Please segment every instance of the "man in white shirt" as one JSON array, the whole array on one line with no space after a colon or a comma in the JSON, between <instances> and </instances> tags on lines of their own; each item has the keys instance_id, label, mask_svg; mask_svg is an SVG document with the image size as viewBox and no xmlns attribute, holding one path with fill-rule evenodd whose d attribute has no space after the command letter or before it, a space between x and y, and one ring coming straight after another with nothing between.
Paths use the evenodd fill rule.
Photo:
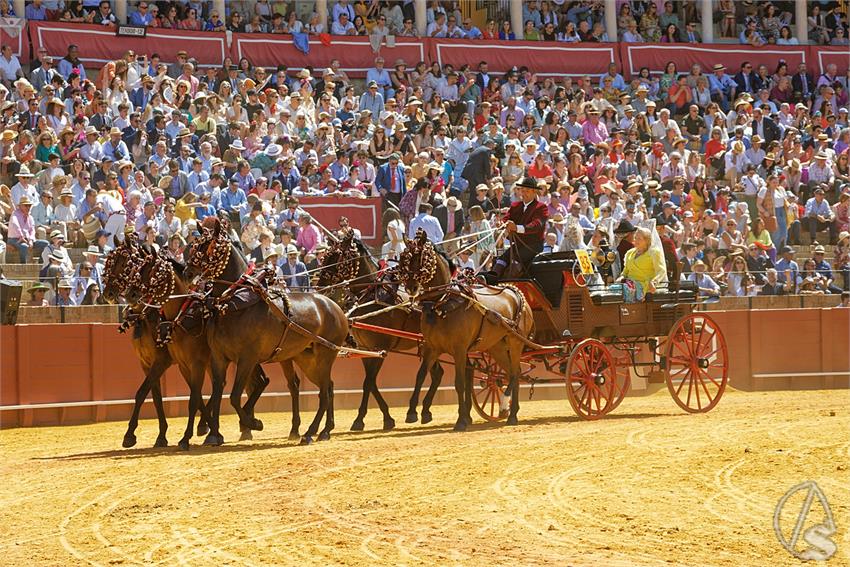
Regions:
<instances>
[{"instance_id":1,"label":"man in white shirt","mask_svg":"<svg viewBox=\"0 0 850 567\"><path fill-rule=\"evenodd\" d=\"M659 120L654 123L651 128L651 132L654 139L663 140L667 137L667 131L674 130L676 139L682 136L678 125L676 121L670 119L670 112L668 108L664 108L658 112Z\"/></svg>"},{"instance_id":2,"label":"man in white shirt","mask_svg":"<svg viewBox=\"0 0 850 567\"><path fill-rule=\"evenodd\" d=\"M437 37L442 38L446 37L447 32L446 17L444 13L440 12L437 13L434 21L428 25L426 32L427 37Z\"/></svg>"},{"instance_id":3,"label":"man in white shirt","mask_svg":"<svg viewBox=\"0 0 850 567\"><path fill-rule=\"evenodd\" d=\"M0 51L0 80L7 88L11 89L14 82L19 78L24 76L18 57L13 54L11 45L4 45Z\"/></svg>"},{"instance_id":4,"label":"man in white shirt","mask_svg":"<svg viewBox=\"0 0 850 567\"><path fill-rule=\"evenodd\" d=\"M457 128L456 133L456 138L450 142L447 151L447 158L455 163L455 173L459 175L465 166L470 153L474 147L473 141L466 137L466 129L462 126Z\"/></svg>"},{"instance_id":5,"label":"man in white shirt","mask_svg":"<svg viewBox=\"0 0 850 567\"><path fill-rule=\"evenodd\" d=\"M339 21L334 21L331 27L331 33L334 35L356 35L356 29L349 19L347 12L341 12Z\"/></svg>"},{"instance_id":6,"label":"man in white shirt","mask_svg":"<svg viewBox=\"0 0 850 567\"><path fill-rule=\"evenodd\" d=\"M410 222L408 233L408 238L412 239L416 237L417 231L421 228L426 234L431 243L435 245L443 241L444 233L437 218L431 215L432 209L432 205L428 203L422 203L419 207L419 213Z\"/></svg>"}]
</instances>

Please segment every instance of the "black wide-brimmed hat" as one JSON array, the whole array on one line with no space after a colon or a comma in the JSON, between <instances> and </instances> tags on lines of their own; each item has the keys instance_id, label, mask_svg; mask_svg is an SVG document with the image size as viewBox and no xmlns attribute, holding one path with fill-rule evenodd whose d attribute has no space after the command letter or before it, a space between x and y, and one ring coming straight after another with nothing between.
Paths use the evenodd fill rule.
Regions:
<instances>
[{"instance_id":1,"label":"black wide-brimmed hat","mask_svg":"<svg viewBox=\"0 0 850 567\"><path fill-rule=\"evenodd\" d=\"M638 229L627 219L623 219L614 230L614 234L624 234L633 232Z\"/></svg>"},{"instance_id":2,"label":"black wide-brimmed hat","mask_svg":"<svg viewBox=\"0 0 850 567\"><path fill-rule=\"evenodd\" d=\"M521 188L527 188L537 190L538 188L538 181L532 177L527 176L522 178L517 182L516 182L515 186Z\"/></svg>"}]
</instances>

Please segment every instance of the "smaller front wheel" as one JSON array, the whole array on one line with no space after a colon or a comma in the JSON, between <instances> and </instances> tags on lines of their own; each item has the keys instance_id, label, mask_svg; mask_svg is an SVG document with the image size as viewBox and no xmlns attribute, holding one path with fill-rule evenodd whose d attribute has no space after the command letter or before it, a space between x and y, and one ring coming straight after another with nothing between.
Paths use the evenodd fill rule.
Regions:
<instances>
[{"instance_id":1,"label":"smaller front wheel","mask_svg":"<svg viewBox=\"0 0 850 567\"><path fill-rule=\"evenodd\" d=\"M628 386L618 374L615 362L607 347L597 339L585 339L574 348L567 362L566 375L567 394L571 405L576 413L581 417L588 420L599 419L616 407L625 395Z\"/></svg>"},{"instance_id":2,"label":"smaller front wheel","mask_svg":"<svg viewBox=\"0 0 850 567\"><path fill-rule=\"evenodd\" d=\"M506 407L508 400L503 392L508 384L508 380L503 370L492 359L488 354L482 353L469 359L468 363L472 373L473 405L476 411L485 421L492 422L501 421L507 418L509 411Z\"/></svg>"}]
</instances>

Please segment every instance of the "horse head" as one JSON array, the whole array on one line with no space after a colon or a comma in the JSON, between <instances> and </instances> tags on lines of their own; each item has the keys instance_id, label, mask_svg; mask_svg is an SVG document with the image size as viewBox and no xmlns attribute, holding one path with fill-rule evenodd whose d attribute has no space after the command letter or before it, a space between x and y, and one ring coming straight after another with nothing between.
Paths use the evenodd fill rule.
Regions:
<instances>
[{"instance_id":1,"label":"horse head","mask_svg":"<svg viewBox=\"0 0 850 567\"><path fill-rule=\"evenodd\" d=\"M104 280L103 299L109 303L116 303L121 295L125 293L130 283L131 278L143 259L143 251L137 240L135 232L125 235L124 241L118 246L107 254L104 264Z\"/></svg>"},{"instance_id":2,"label":"horse head","mask_svg":"<svg viewBox=\"0 0 850 567\"><path fill-rule=\"evenodd\" d=\"M428 240L427 235L423 230L419 229L414 239L405 241L406 246L399 258L398 268L400 280L411 295L418 295L423 289L428 287L436 274L437 262L437 253L432 243Z\"/></svg>"},{"instance_id":3,"label":"horse head","mask_svg":"<svg viewBox=\"0 0 850 567\"><path fill-rule=\"evenodd\" d=\"M160 303L166 301L174 289L175 272L171 264L165 255L153 248L143 247L141 248L146 254L131 277L129 285L124 295L129 304L135 304L143 301L147 303Z\"/></svg>"},{"instance_id":4,"label":"horse head","mask_svg":"<svg viewBox=\"0 0 850 567\"><path fill-rule=\"evenodd\" d=\"M228 234L227 224L216 217L206 217L201 225L202 233L190 246L184 273L185 278L189 281L199 278L210 279L215 279L221 274L228 262L231 250L231 244Z\"/></svg>"},{"instance_id":5,"label":"horse head","mask_svg":"<svg viewBox=\"0 0 850 567\"><path fill-rule=\"evenodd\" d=\"M360 258L353 231L344 231L340 240L332 241L322 262L322 268L319 274L318 287L327 287L351 280L358 275L359 259Z\"/></svg>"}]
</instances>

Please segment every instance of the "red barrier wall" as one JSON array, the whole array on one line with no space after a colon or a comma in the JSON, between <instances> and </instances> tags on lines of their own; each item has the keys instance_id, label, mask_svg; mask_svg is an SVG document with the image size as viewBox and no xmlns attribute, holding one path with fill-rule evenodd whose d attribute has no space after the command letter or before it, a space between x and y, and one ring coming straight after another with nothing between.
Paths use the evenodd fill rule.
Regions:
<instances>
[{"instance_id":1,"label":"red barrier wall","mask_svg":"<svg viewBox=\"0 0 850 567\"><path fill-rule=\"evenodd\" d=\"M0 406L49 403L132 399L143 378L128 335L119 335L115 324L66 324L3 326L0 332ZM850 309L792 309L709 312L723 330L729 349L731 386L743 390L850 388ZM0 412L0 425L8 427L126 419L130 406L124 405L25 410ZM419 360L410 355L390 354L379 377L382 388L411 387ZM333 370L336 391L359 390L362 385L363 371L361 361L354 359L340 359ZM171 367L163 382L163 396L188 395L187 387L176 369ZM263 366L271 380L268 392L286 392L286 386L279 364ZM360 395L337 396L338 407L355 407ZM169 402L168 409L173 416L185 410L185 402ZM453 368L447 367L443 386L452 386ZM262 406L267 410L288 408L288 402ZM312 384L304 380L304 391L314 391ZM147 404L144 415L151 416L151 406ZM553 394L560 396L563 392L556 387ZM450 392L441 400L451 402Z\"/></svg>"},{"instance_id":2,"label":"red barrier wall","mask_svg":"<svg viewBox=\"0 0 850 567\"><path fill-rule=\"evenodd\" d=\"M400 57L411 67L419 61L475 65L482 60L487 60L493 73L503 72L515 65L527 65L540 75L557 76L601 75L611 61L618 64L625 76L634 75L644 65L658 73L668 61L675 61L680 71L686 71L693 63L700 63L704 73L710 72L711 66L720 62L736 73L743 59L767 64L772 74L778 59L785 59L794 73L799 62L805 61L813 73L820 75L827 63L837 63L839 75L843 76L850 63L846 48L813 45L752 47L733 44L664 44L584 43L574 44L515 41L484 41L397 37L394 47L381 46L380 52L389 67ZM295 48L290 35L233 33L229 44L225 33L197 32L190 33L150 28L146 38L116 38L114 32L101 26L68 24L53 22L29 22L18 38L10 38L0 31L0 43L10 41L19 51L22 62L29 60L30 40L34 49L44 45L52 56L64 57L69 43L79 44L83 61L93 67L121 56L128 49L147 54L160 53L166 61L171 61L178 50L185 49L203 65L220 65L227 55L237 62L244 55L255 65L274 67L282 63L295 70L310 65L319 70L327 67L331 59L339 59L344 70L355 77L362 77L373 64L375 55L367 36L330 36L330 45L323 45L316 37L311 37L309 53L305 54Z\"/></svg>"}]
</instances>

